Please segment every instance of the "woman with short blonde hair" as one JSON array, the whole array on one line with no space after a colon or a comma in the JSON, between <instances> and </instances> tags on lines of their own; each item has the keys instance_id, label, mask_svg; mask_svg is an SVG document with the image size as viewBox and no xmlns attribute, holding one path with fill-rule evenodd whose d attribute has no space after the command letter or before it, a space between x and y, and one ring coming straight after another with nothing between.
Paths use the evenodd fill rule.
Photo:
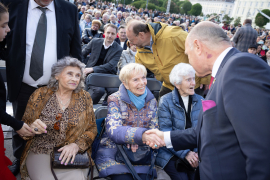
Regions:
<instances>
[{"instance_id":1,"label":"woman with short blonde hair","mask_svg":"<svg viewBox=\"0 0 270 180\"><path fill-rule=\"evenodd\" d=\"M122 83L117 92L109 96L108 101L108 113L105 121L106 127L106 132L103 136L97 153L95 162L99 170L99 177L109 177L113 180L117 179L134 180L129 170L125 164L116 160L117 149L116 145L123 145L132 150L133 154L136 150L145 144L142 142L147 142L148 137L144 132L149 129L154 129L158 128L158 122L156 113L157 111L157 103L154 96L148 88L147 89L146 69L143 65L135 63L129 63L121 69L119 77ZM150 166L148 165L142 165L133 166L133 167L141 179L145 180ZM152 159L146 158L145 160L150 160Z\"/></svg>"}]
</instances>

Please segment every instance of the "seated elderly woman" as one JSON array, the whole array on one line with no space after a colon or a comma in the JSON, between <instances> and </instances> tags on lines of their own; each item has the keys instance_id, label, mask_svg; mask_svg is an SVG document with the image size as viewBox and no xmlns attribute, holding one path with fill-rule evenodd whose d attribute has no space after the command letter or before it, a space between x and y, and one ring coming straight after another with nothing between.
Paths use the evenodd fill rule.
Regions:
<instances>
[{"instance_id":1,"label":"seated elderly woman","mask_svg":"<svg viewBox=\"0 0 270 180\"><path fill-rule=\"evenodd\" d=\"M145 66L135 63L131 63L125 66L124 66L120 73L119 77L123 84L121 84L117 92L109 96L108 101L108 112L105 124L106 130L102 137L100 145L97 153L95 162L99 171L99 177L109 177L113 180L117 179L132 180L133 178L126 165L116 160L117 149L116 144L125 144L130 146L133 153L137 150L138 146L142 145L150 139L154 140L156 141L156 145L161 145L161 141L157 136L149 136L143 133L149 129L158 128L157 114L157 103L153 95L146 85L147 83L146 74L147 72ZM142 179L146 179L147 174L149 170L149 166L145 165L132 166ZM159 139L160 140L155 140L155 138Z\"/></svg>"},{"instance_id":2,"label":"seated elderly woman","mask_svg":"<svg viewBox=\"0 0 270 180\"><path fill-rule=\"evenodd\" d=\"M160 99L158 111L159 127L161 131L183 130L189 128L196 127L200 110L202 106L201 100L204 98L194 93L195 81L195 71L191 65L184 63L180 63L175 66L172 70L169 76L171 84L175 86L174 90L172 92L165 95ZM197 149L188 149L184 150L176 151L172 148L161 147L159 151L156 162L156 164L165 170L172 180L190 180L194 178L194 172L193 168L197 168L198 164L198 160ZM178 167L176 171L175 162L178 161Z\"/></svg>"},{"instance_id":3,"label":"seated elderly woman","mask_svg":"<svg viewBox=\"0 0 270 180\"><path fill-rule=\"evenodd\" d=\"M82 32L83 31L87 28L90 29L92 24L92 16L90 14L86 14L83 21L80 22L80 27Z\"/></svg>"},{"instance_id":4,"label":"seated elderly woman","mask_svg":"<svg viewBox=\"0 0 270 180\"><path fill-rule=\"evenodd\" d=\"M117 65L118 69L118 71L119 73L121 69L126 65L130 63L135 63L135 56L137 51L136 46L137 45L133 45L131 46L129 41L127 41L127 49L122 52L120 59Z\"/></svg>"},{"instance_id":5,"label":"seated elderly woman","mask_svg":"<svg viewBox=\"0 0 270 180\"><path fill-rule=\"evenodd\" d=\"M75 157L78 152L82 153L86 151L90 158L91 156L91 145L97 133L97 130L91 97L87 92L83 90L84 82L83 70L85 65L75 58L67 57L60 60L53 65L51 77L47 86L37 89L31 96L28 102L25 113L22 119L36 134L34 137L22 137L28 141L22 155L20 171L22 180L28 179L37 180L35 179L43 180L54 179L50 167L50 154L54 147L61 147L58 152L61 152L60 159L62 164L73 163ZM83 180L87 178L88 169L54 169L56 175L58 179L71 180L78 179Z\"/></svg>"},{"instance_id":6,"label":"seated elderly woman","mask_svg":"<svg viewBox=\"0 0 270 180\"><path fill-rule=\"evenodd\" d=\"M101 38L103 37L101 32L100 34L98 31L100 28L102 24L101 23L99 20L93 20L92 22L91 29L87 29L89 28L84 29L84 30L82 34L82 41L84 44L88 44L93 38Z\"/></svg>"}]
</instances>

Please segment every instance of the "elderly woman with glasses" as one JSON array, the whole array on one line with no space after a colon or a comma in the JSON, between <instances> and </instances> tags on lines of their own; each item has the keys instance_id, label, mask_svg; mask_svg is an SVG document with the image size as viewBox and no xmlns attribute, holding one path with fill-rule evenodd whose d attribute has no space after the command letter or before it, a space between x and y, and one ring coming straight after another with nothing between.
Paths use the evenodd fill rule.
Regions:
<instances>
[{"instance_id":1,"label":"elderly woman with glasses","mask_svg":"<svg viewBox=\"0 0 270 180\"><path fill-rule=\"evenodd\" d=\"M83 21L80 22L80 25L81 31L85 31L83 30L87 28L90 29L92 25L92 16L88 14L86 14Z\"/></svg>"},{"instance_id":2,"label":"elderly woman with glasses","mask_svg":"<svg viewBox=\"0 0 270 180\"><path fill-rule=\"evenodd\" d=\"M154 139L157 146L162 144L161 140L156 136L149 136L143 133L149 129L154 129L158 128L157 111L157 103L155 97L147 87L147 81L146 76L147 72L145 67L143 65L135 63L129 63L121 69L119 77L123 84L121 84L117 92L109 96L108 101L108 112L105 124L106 131L103 135L101 141L95 160L99 171L99 177L109 177L113 180L121 179L128 180L134 180L129 170L125 164L116 160L117 149L116 144L125 145L131 149L133 153L137 151L138 146L142 145L150 139ZM150 167L149 165L142 165L140 164L133 167L137 173L138 173L141 179L145 180ZM144 159L148 161L152 159Z\"/></svg>"},{"instance_id":3,"label":"elderly woman with glasses","mask_svg":"<svg viewBox=\"0 0 270 180\"><path fill-rule=\"evenodd\" d=\"M174 66L169 76L170 81L175 87L173 91L161 97L158 110L159 128L162 131L183 130L188 128L192 128L196 127L200 110L202 106L202 97L194 93L195 83L195 71L191 65L185 63L181 63ZM172 180L192 180L194 177L194 171L198 166L198 160L197 149L188 149L184 150L176 151L172 148L161 147L157 156L156 164L162 168L169 175ZM177 168L176 170L175 164L177 164Z\"/></svg>"},{"instance_id":4,"label":"elderly woman with glasses","mask_svg":"<svg viewBox=\"0 0 270 180\"><path fill-rule=\"evenodd\" d=\"M36 179L43 180L54 179L50 167L50 154L54 147L60 147L59 152L61 152L60 159L62 164L66 165L70 163L72 164L78 152L82 153L86 151L91 159L91 145L97 133L97 130L93 108L92 100L89 94L83 90L84 86L84 79L83 72L85 65L75 58L67 57L60 60L53 65L51 77L47 86L37 89L31 96L29 100L22 120L35 132L35 136L31 137L23 137L27 142L26 146L22 155L21 164L21 176L22 180L29 179ZM74 179L85 180L87 177L88 169L54 169L56 175L58 179Z\"/></svg>"}]
</instances>

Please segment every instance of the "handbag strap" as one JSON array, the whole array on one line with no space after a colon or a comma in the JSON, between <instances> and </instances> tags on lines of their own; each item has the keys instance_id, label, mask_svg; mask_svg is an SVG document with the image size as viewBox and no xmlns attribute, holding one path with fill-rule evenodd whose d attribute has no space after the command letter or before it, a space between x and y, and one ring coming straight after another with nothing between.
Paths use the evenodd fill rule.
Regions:
<instances>
[{"instance_id":1,"label":"handbag strap","mask_svg":"<svg viewBox=\"0 0 270 180\"><path fill-rule=\"evenodd\" d=\"M59 180L58 179L53 169L53 165L52 167L53 161L52 163L53 152L51 152L50 162L51 170L51 171L53 175L55 180ZM90 163L90 167L87 177L88 177L91 172L91 179L89 180L93 180L94 179L93 176L93 169L91 157L89 157Z\"/></svg>"},{"instance_id":2,"label":"handbag strap","mask_svg":"<svg viewBox=\"0 0 270 180\"><path fill-rule=\"evenodd\" d=\"M133 179L138 180L142 180L137 173L134 168L127 156L124 151L122 145L117 145L117 147L123 157L123 158L125 162L125 164L128 168L133 177Z\"/></svg>"}]
</instances>

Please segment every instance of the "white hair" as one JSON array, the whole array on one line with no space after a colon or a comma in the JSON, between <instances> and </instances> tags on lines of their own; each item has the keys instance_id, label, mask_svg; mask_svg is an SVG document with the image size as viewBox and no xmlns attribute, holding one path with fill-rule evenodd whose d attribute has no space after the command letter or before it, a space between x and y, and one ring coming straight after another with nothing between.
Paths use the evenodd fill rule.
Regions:
<instances>
[{"instance_id":1,"label":"white hair","mask_svg":"<svg viewBox=\"0 0 270 180\"><path fill-rule=\"evenodd\" d=\"M121 14L122 16L122 12L120 11L116 13L118 14L116 15Z\"/></svg>"},{"instance_id":2,"label":"white hair","mask_svg":"<svg viewBox=\"0 0 270 180\"><path fill-rule=\"evenodd\" d=\"M170 81L172 85L179 84L181 84L183 79L183 77L190 75L195 75L195 71L193 67L189 64L185 63L180 63L176 65L175 65L171 72L169 76Z\"/></svg>"},{"instance_id":3,"label":"white hair","mask_svg":"<svg viewBox=\"0 0 270 180\"><path fill-rule=\"evenodd\" d=\"M109 15L105 13L104 15L103 13L103 17L106 16L108 20L110 17Z\"/></svg>"}]
</instances>

